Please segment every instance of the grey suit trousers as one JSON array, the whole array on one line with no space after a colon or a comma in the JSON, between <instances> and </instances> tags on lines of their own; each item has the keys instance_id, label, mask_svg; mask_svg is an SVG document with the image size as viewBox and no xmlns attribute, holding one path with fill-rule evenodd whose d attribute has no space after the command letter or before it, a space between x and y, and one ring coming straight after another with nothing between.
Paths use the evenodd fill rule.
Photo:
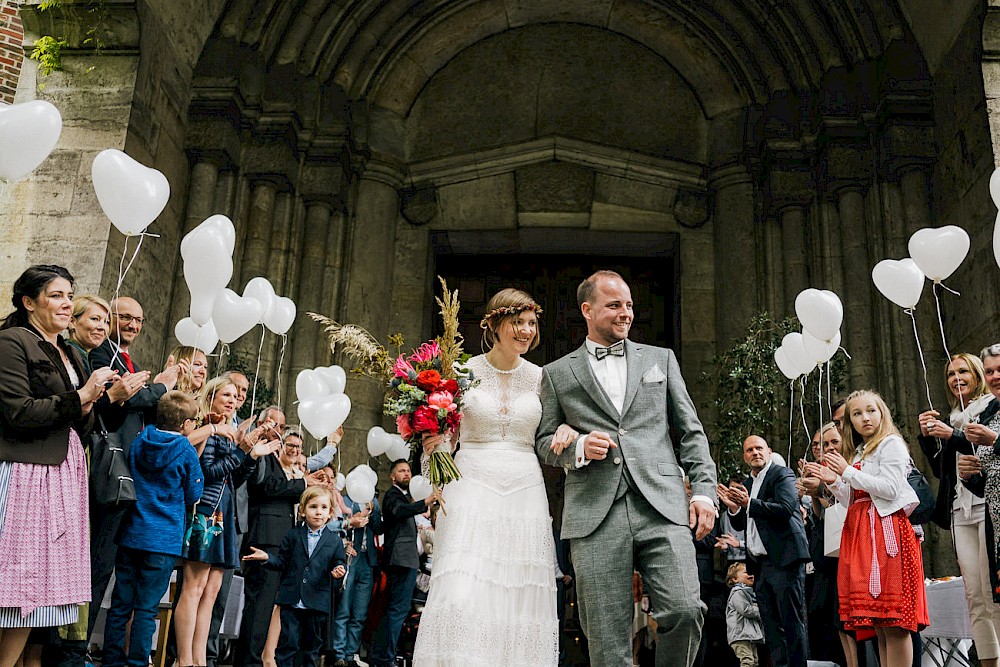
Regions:
<instances>
[{"instance_id":1,"label":"grey suit trousers","mask_svg":"<svg viewBox=\"0 0 1000 667\"><path fill-rule=\"evenodd\" d=\"M642 578L645 593L649 593L653 616L658 626L657 667L691 667L697 654L706 607L700 600L695 550L691 531L687 526L671 523L652 507L641 494L627 486L614 502L608 514L593 533L571 541L581 619L591 650L590 659L592 667L632 667L631 629L634 608L632 594L632 571L638 571Z\"/></svg>"}]
</instances>

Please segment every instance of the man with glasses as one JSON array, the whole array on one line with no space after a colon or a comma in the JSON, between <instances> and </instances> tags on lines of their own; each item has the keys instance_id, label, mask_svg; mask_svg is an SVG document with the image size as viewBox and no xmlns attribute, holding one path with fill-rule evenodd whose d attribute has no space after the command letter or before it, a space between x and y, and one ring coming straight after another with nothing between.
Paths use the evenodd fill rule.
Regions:
<instances>
[{"instance_id":1,"label":"man with glasses","mask_svg":"<svg viewBox=\"0 0 1000 667\"><path fill-rule=\"evenodd\" d=\"M173 389L182 373L187 373L187 362L183 361L164 370L149 381L149 371L143 371L131 355L132 348L142 329L144 322L142 306L134 299L129 297L119 297L111 301L111 320L110 333L101 346L90 352L89 359L93 368L110 367L118 371L123 378L141 386L132 397L121 403L111 403L105 395L96 404L97 415L109 431L116 431L127 457L131 443L147 425L156 423L156 404L164 394ZM91 547L92 611L88 619L88 638L92 633L98 610L111 577L117 553L115 538L128 505L116 504L97 504L93 495L95 480L91 480L90 516L91 524Z\"/></svg>"},{"instance_id":2,"label":"man with glasses","mask_svg":"<svg viewBox=\"0 0 1000 667\"><path fill-rule=\"evenodd\" d=\"M288 479L276 454L262 458L257 472L247 483L249 502L249 517L248 532L244 542L244 551L248 553L250 545L266 550L278 548L284 537L295 525L294 507L305 488L312 485L329 483L324 473L314 473L302 479ZM277 594L281 572L265 569L261 563L244 560L242 568L244 579L245 604L240 635L237 645L234 664L255 667L262 666L262 653L267 637L274 600ZM272 405L262 409L257 425L264 427L267 439L282 439L286 425L286 418L280 407Z\"/></svg>"}]
</instances>

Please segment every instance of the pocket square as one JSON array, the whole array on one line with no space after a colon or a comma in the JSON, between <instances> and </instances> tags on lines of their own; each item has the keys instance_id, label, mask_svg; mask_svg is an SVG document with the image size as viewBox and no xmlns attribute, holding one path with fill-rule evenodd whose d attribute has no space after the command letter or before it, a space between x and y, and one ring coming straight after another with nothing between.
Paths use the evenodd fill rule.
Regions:
<instances>
[{"instance_id":1,"label":"pocket square","mask_svg":"<svg viewBox=\"0 0 1000 667\"><path fill-rule=\"evenodd\" d=\"M642 376L642 383L657 383L666 380L666 377L660 369L657 363Z\"/></svg>"}]
</instances>

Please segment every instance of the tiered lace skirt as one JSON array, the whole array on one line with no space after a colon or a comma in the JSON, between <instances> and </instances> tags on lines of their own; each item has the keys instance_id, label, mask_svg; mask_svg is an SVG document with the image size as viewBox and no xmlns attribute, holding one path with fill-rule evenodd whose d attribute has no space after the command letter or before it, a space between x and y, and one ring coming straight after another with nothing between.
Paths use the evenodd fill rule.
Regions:
<instances>
[{"instance_id":1,"label":"tiered lace skirt","mask_svg":"<svg viewBox=\"0 0 1000 667\"><path fill-rule=\"evenodd\" d=\"M444 488L446 516L438 513L429 597L421 618L414 658L415 667L525 666L540 667L557 665L559 632L556 607L554 539L545 488L536 455L531 447L506 443L464 443L455 460L464 477Z\"/></svg>"}]
</instances>

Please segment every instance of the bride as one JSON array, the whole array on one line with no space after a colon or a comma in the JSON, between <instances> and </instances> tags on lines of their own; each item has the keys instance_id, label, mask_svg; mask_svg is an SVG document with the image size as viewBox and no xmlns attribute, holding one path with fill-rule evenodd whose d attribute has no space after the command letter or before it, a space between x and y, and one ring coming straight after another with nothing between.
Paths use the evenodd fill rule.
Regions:
<instances>
[{"instance_id":1,"label":"bride","mask_svg":"<svg viewBox=\"0 0 1000 667\"><path fill-rule=\"evenodd\" d=\"M534 449L535 432L542 413L538 396L541 368L520 357L540 343L536 317L542 310L527 293L509 287L492 296L481 324L489 351L468 361L479 384L466 393L461 431L461 447L455 459L463 477L444 488L444 505L448 515L437 515L434 558L429 595L420 622L413 661L414 667L496 665L546 667L558 664L559 627L557 622L554 543L545 487ZM553 448L562 449L575 440L577 433L564 424L555 436ZM425 450L431 451L441 442L439 436L425 440Z\"/></svg>"}]
</instances>

